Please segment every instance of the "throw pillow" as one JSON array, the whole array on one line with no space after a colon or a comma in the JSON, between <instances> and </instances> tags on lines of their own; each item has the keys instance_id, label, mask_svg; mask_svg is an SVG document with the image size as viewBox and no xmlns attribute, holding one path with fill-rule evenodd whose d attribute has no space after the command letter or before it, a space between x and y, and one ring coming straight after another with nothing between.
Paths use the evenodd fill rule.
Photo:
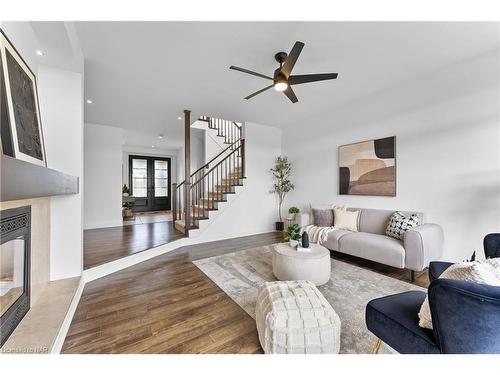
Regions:
<instances>
[{"instance_id":1,"label":"throw pillow","mask_svg":"<svg viewBox=\"0 0 500 375\"><path fill-rule=\"evenodd\" d=\"M389 221L388 225L386 229L386 235L403 241L406 231L411 228L419 225L419 219L418 215L414 214L407 216L400 212L396 212L392 214L392 215Z\"/></svg>"},{"instance_id":2,"label":"throw pillow","mask_svg":"<svg viewBox=\"0 0 500 375\"><path fill-rule=\"evenodd\" d=\"M313 220L313 224L316 226L321 227L329 227L333 226L334 218L332 209L314 209L316 208L312 209Z\"/></svg>"},{"instance_id":3,"label":"throw pillow","mask_svg":"<svg viewBox=\"0 0 500 375\"><path fill-rule=\"evenodd\" d=\"M310 203L309 218L309 223L314 223L313 210L314 209L327 210L327 209L331 210L335 207L334 206L333 204L324 204Z\"/></svg>"},{"instance_id":4,"label":"throw pillow","mask_svg":"<svg viewBox=\"0 0 500 375\"><path fill-rule=\"evenodd\" d=\"M441 274L439 278L468 281L496 286L500 286L500 258L491 258L493 259L482 260L471 262L464 262L453 264ZM424 328L432 329L432 319L428 297L426 297L419 312L419 325Z\"/></svg>"},{"instance_id":5,"label":"throw pillow","mask_svg":"<svg viewBox=\"0 0 500 375\"><path fill-rule=\"evenodd\" d=\"M356 232L358 231L357 225L358 219L359 211L349 211L342 209L334 208L334 227L337 229L343 229L350 230Z\"/></svg>"}]
</instances>

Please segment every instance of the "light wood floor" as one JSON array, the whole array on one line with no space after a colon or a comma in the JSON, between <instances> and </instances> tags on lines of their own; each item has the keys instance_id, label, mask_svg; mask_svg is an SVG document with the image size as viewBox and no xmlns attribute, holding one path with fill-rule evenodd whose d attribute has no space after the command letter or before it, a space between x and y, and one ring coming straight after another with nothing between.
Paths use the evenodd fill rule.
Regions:
<instances>
[{"instance_id":1,"label":"light wood floor","mask_svg":"<svg viewBox=\"0 0 500 375\"><path fill-rule=\"evenodd\" d=\"M87 284L84 291L62 349L62 353L261 353L254 320L193 264L194 260L270 244L281 241L283 234L274 232L266 234L188 246L144 262ZM378 265L368 261L334 253L334 257L407 281L410 272ZM421 286L425 284L424 275L416 279Z\"/></svg>"}]
</instances>

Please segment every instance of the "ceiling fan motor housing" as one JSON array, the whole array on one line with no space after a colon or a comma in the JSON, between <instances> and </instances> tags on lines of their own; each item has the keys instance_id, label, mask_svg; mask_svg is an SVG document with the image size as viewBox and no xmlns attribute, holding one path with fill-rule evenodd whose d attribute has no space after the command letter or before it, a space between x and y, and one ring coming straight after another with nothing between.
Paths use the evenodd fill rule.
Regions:
<instances>
[{"instance_id":1,"label":"ceiling fan motor housing","mask_svg":"<svg viewBox=\"0 0 500 375\"><path fill-rule=\"evenodd\" d=\"M287 56L288 56L286 52L279 52L275 54L275 58L278 63L283 64L285 61Z\"/></svg>"},{"instance_id":2,"label":"ceiling fan motor housing","mask_svg":"<svg viewBox=\"0 0 500 375\"><path fill-rule=\"evenodd\" d=\"M277 81L281 81L285 80L286 82L287 78L281 73L281 68L277 68L274 72L274 76L273 77L275 82Z\"/></svg>"}]
</instances>

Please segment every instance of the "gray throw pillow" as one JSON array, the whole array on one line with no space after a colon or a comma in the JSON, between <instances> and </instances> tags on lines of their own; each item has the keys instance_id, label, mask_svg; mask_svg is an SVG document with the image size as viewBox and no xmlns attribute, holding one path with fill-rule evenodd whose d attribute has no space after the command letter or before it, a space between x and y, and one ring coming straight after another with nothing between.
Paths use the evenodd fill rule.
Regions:
<instances>
[{"instance_id":1,"label":"gray throw pillow","mask_svg":"<svg viewBox=\"0 0 500 375\"><path fill-rule=\"evenodd\" d=\"M329 227L333 226L334 217L332 209L312 209L313 220L313 224L316 226L321 227Z\"/></svg>"}]
</instances>

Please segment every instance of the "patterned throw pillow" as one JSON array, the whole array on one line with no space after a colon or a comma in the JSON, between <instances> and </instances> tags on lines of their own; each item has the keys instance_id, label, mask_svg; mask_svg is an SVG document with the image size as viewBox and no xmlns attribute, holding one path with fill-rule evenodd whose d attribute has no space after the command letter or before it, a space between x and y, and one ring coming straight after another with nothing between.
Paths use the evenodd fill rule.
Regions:
<instances>
[{"instance_id":1,"label":"patterned throw pillow","mask_svg":"<svg viewBox=\"0 0 500 375\"><path fill-rule=\"evenodd\" d=\"M402 241L407 230L419 225L419 219L418 215L414 214L407 216L400 212L394 212L389 221L386 231L387 236L395 238Z\"/></svg>"},{"instance_id":2,"label":"patterned throw pillow","mask_svg":"<svg viewBox=\"0 0 500 375\"><path fill-rule=\"evenodd\" d=\"M333 226L333 222L334 218L332 209L312 209L313 223L315 226L322 227L329 227Z\"/></svg>"}]
</instances>

